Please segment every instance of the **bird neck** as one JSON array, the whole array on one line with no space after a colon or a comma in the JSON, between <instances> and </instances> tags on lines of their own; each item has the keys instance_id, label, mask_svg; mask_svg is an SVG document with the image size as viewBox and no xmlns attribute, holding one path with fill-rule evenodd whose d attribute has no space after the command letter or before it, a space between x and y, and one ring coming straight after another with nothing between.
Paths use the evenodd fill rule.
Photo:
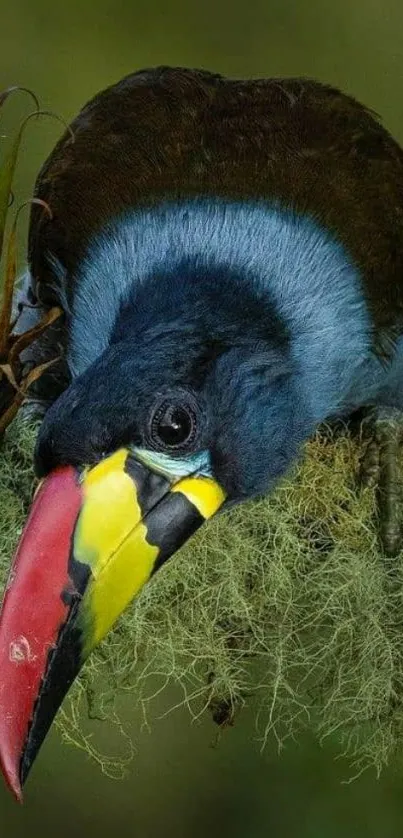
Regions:
<instances>
[{"instance_id":1,"label":"bird neck","mask_svg":"<svg viewBox=\"0 0 403 838\"><path fill-rule=\"evenodd\" d=\"M234 202L207 198L160 204L154 207L139 209L115 220L97 236L91 245L74 284L68 358L73 375L78 375L91 365L114 340L131 332L135 335L149 328L165 330L175 323L182 328L206 330L206 335L220 327L229 333L270 338L280 343L288 336L294 367L309 398L313 415L318 423L342 408L370 351L370 320L358 273L341 244L312 219L264 202Z\"/></svg>"}]
</instances>

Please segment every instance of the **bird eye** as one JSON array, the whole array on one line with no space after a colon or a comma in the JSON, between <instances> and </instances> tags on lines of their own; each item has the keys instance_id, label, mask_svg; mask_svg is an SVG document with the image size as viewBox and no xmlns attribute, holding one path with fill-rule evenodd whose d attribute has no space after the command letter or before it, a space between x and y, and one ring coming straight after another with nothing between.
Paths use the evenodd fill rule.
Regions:
<instances>
[{"instance_id":1,"label":"bird eye","mask_svg":"<svg viewBox=\"0 0 403 838\"><path fill-rule=\"evenodd\" d=\"M194 409L188 404L177 403L166 400L156 409L151 422L151 441L154 446L160 449L181 449L189 446L194 440L196 433L196 415Z\"/></svg>"}]
</instances>

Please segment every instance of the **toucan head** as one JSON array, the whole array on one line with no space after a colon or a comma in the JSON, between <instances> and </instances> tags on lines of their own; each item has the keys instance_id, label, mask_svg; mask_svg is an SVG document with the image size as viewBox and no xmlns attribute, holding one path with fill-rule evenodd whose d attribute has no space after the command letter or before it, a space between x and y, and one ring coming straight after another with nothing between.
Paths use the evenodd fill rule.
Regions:
<instances>
[{"instance_id":1,"label":"toucan head","mask_svg":"<svg viewBox=\"0 0 403 838\"><path fill-rule=\"evenodd\" d=\"M303 405L287 332L266 300L239 288L239 278L224 266L203 267L202 285L199 265L189 264L167 271L145 283L121 305L105 349L92 361L88 361L48 411L41 426L35 452L35 467L40 482L17 552L5 596L0 621L0 758L5 777L17 797L57 710L84 661L153 573L209 518L221 508L267 492L294 459L307 431L307 408ZM87 350L84 331L79 349L83 358Z\"/></svg>"}]
</instances>

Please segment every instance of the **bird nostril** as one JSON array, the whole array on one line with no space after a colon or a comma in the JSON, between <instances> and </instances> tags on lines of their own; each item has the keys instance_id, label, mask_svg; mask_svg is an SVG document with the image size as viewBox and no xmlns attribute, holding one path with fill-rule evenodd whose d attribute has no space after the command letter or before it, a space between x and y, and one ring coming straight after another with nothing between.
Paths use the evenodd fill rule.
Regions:
<instances>
[{"instance_id":1,"label":"bird nostril","mask_svg":"<svg viewBox=\"0 0 403 838\"><path fill-rule=\"evenodd\" d=\"M46 475L47 471L45 467L44 461L39 453L35 453L34 460L34 469L35 475L39 480L43 479Z\"/></svg>"},{"instance_id":2,"label":"bird nostril","mask_svg":"<svg viewBox=\"0 0 403 838\"><path fill-rule=\"evenodd\" d=\"M34 466L35 474L38 479L44 478L56 465L56 460L53 446L49 440L43 441L39 440L36 446L34 454Z\"/></svg>"}]
</instances>

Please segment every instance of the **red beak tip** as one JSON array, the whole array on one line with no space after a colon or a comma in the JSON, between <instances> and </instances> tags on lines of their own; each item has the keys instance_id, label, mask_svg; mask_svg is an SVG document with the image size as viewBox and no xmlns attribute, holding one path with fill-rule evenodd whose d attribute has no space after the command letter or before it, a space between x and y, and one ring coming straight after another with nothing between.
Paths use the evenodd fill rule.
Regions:
<instances>
[{"instance_id":1,"label":"red beak tip","mask_svg":"<svg viewBox=\"0 0 403 838\"><path fill-rule=\"evenodd\" d=\"M17 787L15 787L11 788L12 793L17 803L21 805L23 804L23 795L21 786Z\"/></svg>"},{"instance_id":2,"label":"red beak tip","mask_svg":"<svg viewBox=\"0 0 403 838\"><path fill-rule=\"evenodd\" d=\"M6 783L8 787L13 795L15 799L19 804L23 804L23 794L22 787L19 776L18 771L14 770L11 766L5 766L0 757L0 769L3 774Z\"/></svg>"},{"instance_id":3,"label":"red beak tip","mask_svg":"<svg viewBox=\"0 0 403 838\"><path fill-rule=\"evenodd\" d=\"M22 804L23 802L23 793L21 785L19 781L16 782L10 778L6 778L6 782L11 792L17 803Z\"/></svg>"}]
</instances>

